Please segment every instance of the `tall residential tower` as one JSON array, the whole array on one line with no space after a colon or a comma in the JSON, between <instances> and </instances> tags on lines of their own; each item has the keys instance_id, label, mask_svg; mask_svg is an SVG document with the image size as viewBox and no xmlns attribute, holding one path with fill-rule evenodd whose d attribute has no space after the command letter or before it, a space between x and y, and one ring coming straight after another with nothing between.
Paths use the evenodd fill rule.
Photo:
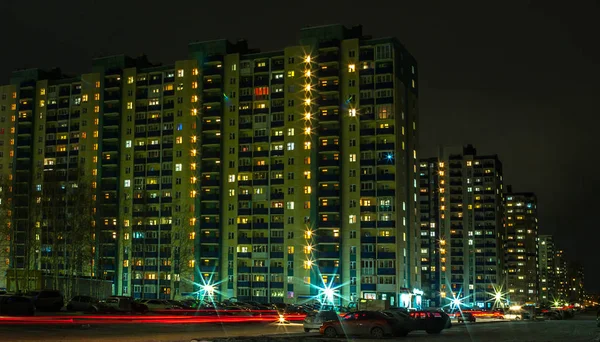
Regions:
<instances>
[{"instance_id":1,"label":"tall residential tower","mask_svg":"<svg viewBox=\"0 0 600 342\"><path fill-rule=\"evenodd\" d=\"M556 247L554 243L553 235L540 235L538 244L539 256L539 299L541 304L545 304L552 303L557 296L556 290L555 263L555 251Z\"/></svg>"},{"instance_id":2,"label":"tall residential tower","mask_svg":"<svg viewBox=\"0 0 600 342\"><path fill-rule=\"evenodd\" d=\"M204 295L267 302L296 302L318 297L337 302L367 298L390 299L394 304L409 305L406 299L420 287L420 272L417 191L418 72L415 59L396 39L363 37L361 28L336 25L303 29L298 45L267 53L249 49L246 42L233 43L221 40L189 44L189 58L167 66L150 64L146 59L117 56L96 59L91 73L69 78L56 71L48 73L37 70L16 71L10 85L1 88L2 171L12 181L13 225L10 267L65 274L70 272L113 280L114 293L147 298L170 298L197 290ZM69 246L84 240L79 251Z\"/></svg>"},{"instance_id":3,"label":"tall residential tower","mask_svg":"<svg viewBox=\"0 0 600 342\"><path fill-rule=\"evenodd\" d=\"M477 155L475 148L469 145L463 148L443 148L437 158L424 159L420 161L421 248L420 253L423 276L424 288L436 305L450 304L450 300L457 299L466 304L491 307L494 294L502 285L504 280L502 243L503 237L503 191L502 164L496 155Z\"/></svg>"},{"instance_id":4,"label":"tall residential tower","mask_svg":"<svg viewBox=\"0 0 600 342\"><path fill-rule=\"evenodd\" d=\"M534 193L515 193L509 185L505 197L505 217L506 233L504 243L506 278L506 289L510 302L521 305L538 303L539 279L538 223L537 214L537 199Z\"/></svg>"}]
</instances>

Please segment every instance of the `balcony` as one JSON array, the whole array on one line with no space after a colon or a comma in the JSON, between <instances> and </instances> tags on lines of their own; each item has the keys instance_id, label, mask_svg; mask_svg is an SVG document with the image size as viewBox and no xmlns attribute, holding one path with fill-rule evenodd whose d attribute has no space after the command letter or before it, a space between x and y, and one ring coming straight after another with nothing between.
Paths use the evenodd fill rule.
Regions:
<instances>
[{"instance_id":1,"label":"balcony","mask_svg":"<svg viewBox=\"0 0 600 342\"><path fill-rule=\"evenodd\" d=\"M340 57L341 56L337 53L326 53L318 56L318 62L321 63L325 63L339 61Z\"/></svg>"},{"instance_id":2,"label":"balcony","mask_svg":"<svg viewBox=\"0 0 600 342\"><path fill-rule=\"evenodd\" d=\"M378 252L377 254L377 258L380 259L395 259L396 255L396 253L394 252Z\"/></svg>"},{"instance_id":3,"label":"balcony","mask_svg":"<svg viewBox=\"0 0 600 342\"><path fill-rule=\"evenodd\" d=\"M318 105L322 107L331 106L339 106L340 104L340 99L336 98L321 98L317 100Z\"/></svg>"},{"instance_id":4,"label":"balcony","mask_svg":"<svg viewBox=\"0 0 600 342\"><path fill-rule=\"evenodd\" d=\"M322 84L318 86L319 93L320 92L335 92L339 91L339 84Z\"/></svg>"},{"instance_id":5,"label":"balcony","mask_svg":"<svg viewBox=\"0 0 600 342\"><path fill-rule=\"evenodd\" d=\"M338 190L319 190L317 194L319 198L320 197L339 197L340 195L340 191Z\"/></svg>"},{"instance_id":6,"label":"balcony","mask_svg":"<svg viewBox=\"0 0 600 342\"><path fill-rule=\"evenodd\" d=\"M380 228L394 228L395 226L395 221L393 220L391 221L377 221L377 227Z\"/></svg>"},{"instance_id":7,"label":"balcony","mask_svg":"<svg viewBox=\"0 0 600 342\"><path fill-rule=\"evenodd\" d=\"M319 174L318 177L318 181L321 182L339 182L340 180L341 179L339 174Z\"/></svg>"},{"instance_id":8,"label":"balcony","mask_svg":"<svg viewBox=\"0 0 600 342\"><path fill-rule=\"evenodd\" d=\"M396 273L396 269L394 268L378 268L377 271L377 275L395 275Z\"/></svg>"},{"instance_id":9,"label":"balcony","mask_svg":"<svg viewBox=\"0 0 600 342\"><path fill-rule=\"evenodd\" d=\"M329 205L327 206L320 206L318 207L318 211L321 213L337 213L341 212L341 209L339 205Z\"/></svg>"},{"instance_id":10,"label":"balcony","mask_svg":"<svg viewBox=\"0 0 600 342\"><path fill-rule=\"evenodd\" d=\"M329 67L325 69L322 68L318 70L318 76L319 78L330 77L334 77L339 76L339 69L334 67Z\"/></svg>"},{"instance_id":11,"label":"balcony","mask_svg":"<svg viewBox=\"0 0 600 342\"><path fill-rule=\"evenodd\" d=\"M339 243L340 241L340 237L330 236L317 236L317 239L318 243Z\"/></svg>"}]
</instances>

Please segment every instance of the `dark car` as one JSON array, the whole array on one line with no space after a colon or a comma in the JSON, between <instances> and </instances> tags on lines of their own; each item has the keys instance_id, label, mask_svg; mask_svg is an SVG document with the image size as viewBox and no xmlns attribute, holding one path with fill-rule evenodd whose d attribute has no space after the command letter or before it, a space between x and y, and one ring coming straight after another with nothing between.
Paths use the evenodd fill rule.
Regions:
<instances>
[{"instance_id":1,"label":"dark car","mask_svg":"<svg viewBox=\"0 0 600 342\"><path fill-rule=\"evenodd\" d=\"M385 336L393 336L395 327L397 323L395 319L381 312L373 311L357 311L346 315L340 320L324 322L320 329L321 335L331 338L341 335L350 336L369 336L375 338L382 338Z\"/></svg>"},{"instance_id":2,"label":"dark car","mask_svg":"<svg viewBox=\"0 0 600 342\"><path fill-rule=\"evenodd\" d=\"M64 305L64 300L63 296L60 291L56 290L42 290L40 291L33 291L27 292L24 296L29 298L33 301L35 306L38 311L55 312L60 311Z\"/></svg>"},{"instance_id":3,"label":"dark car","mask_svg":"<svg viewBox=\"0 0 600 342\"><path fill-rule=\"evenodd\" d=\"M394 336L405 336L412 331L415 330L415 322L410 316L407 310L406 311L402 310L387 310L382 312L389 316L395 318L396 322L394 326Z\"/></svg>"},{"instance_id":4,"label":"dark car","mask_svg":"<svg viewBox=\"0 0 600 342\"><path fill-rule=\"evenodd\" d=\"M474 315L470 312L461 312L459 313L458 314L458 319L457 319L459 323L470 322L476 323L476 319Z\"/></svg>"},{"instance_id":5,"label":"dark car","mask_svg":"<svg viewBox=\"0 0 600 342\"><path fill-rule=\"evenodd\" d=\"M411 318L413 318L414 322L414 330L424 330L430 334L439 334L448 324L449 316L441 311L415 311L410 313Z\"/></svg>"},{"instance_id":6,"label":"dark car","mask_svg":"<svg viewBox=\"0 0 600 342\"><path fill-rule=\"evenodd\" d=\"M33 316L35 313L35 306L32 299L27 297L14 295L0 295L0 315L13 316Z\"/></svg>"},{"instance_id":7,"label":"dark car","mask_svg":"<svg viewBox=\"0 0 600 342\"><path fill-rule=\"evenodd\" d=\"M121 296L112 296L103 301L103 303L106 307L108 311L115 312L140 313L144 314L149 312L148 306L144 304L136 302L133 297Z\"/></svg>"},{"instance_id":8,"label":"dark car","mask_svg":"<svg viewBox=\"0 0 600 342\"><path fill-rule=\"evenodd\" d=\"M91 312L100 312L107 311L108 307L95 298L90 296L75 296L67 303L66 308L68 311Z\"/></svg>"}]
</instances>

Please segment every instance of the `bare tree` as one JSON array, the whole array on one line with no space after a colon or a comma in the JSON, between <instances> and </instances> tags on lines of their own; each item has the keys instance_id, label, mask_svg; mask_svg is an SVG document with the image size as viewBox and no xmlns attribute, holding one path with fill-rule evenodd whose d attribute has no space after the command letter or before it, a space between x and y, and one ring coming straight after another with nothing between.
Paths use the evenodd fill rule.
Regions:
<instances>
[{"instance_id":1,"label":"bare tree","mask_svg":"<svg viewBox=\"0 0 600 342\"><path fill-rule=\"evenodd\" d=\"M11 259L15 260L12 254L14 250L12 247L12 243L14 239L12 220L12 196L11 192L12 188L12 183L3 177L0 180L0 278L4 279L8 279L8 267ZM13 267L15 282L17 279L16 272L16 268ZM17 282L17 289L18 287L18 280Z\"/></svg>"},{"instance_id":2,"label":"bare tree","mask_svg":"<svg viewBox=\"0 0 600 342\"><path fill-rule=\"evenodd\" d=\"M44 172L44 182L41 195L41 203L32 203L33 210L29 211L33 226L41 214L41 222L42 234L41 238L42 246L42 252L41 261L43 270L50 273L52 280L53 288L58 290L59 284L59 277L63 272L65 262L64 257L60 252L64 252L64 222L66 203L64 184L60 184L58 172L49 170Z\"/></svg>"},{"instance_id":3,"label":"bare tree","mask_svg":"<svg viewBox=\"0 0 600 342\"><path fill-rule=\"evenodd\" d=\"M139 240L134 242L134 248L132 251L132 255L138 255L133 257L133 276L132 281L137 279L141 280L140 288L142 293L140 295L143 299L145 295L145 286L146 264L145 256L147 251L146 242L148 238L147 234L148 214L150 207L148 202L149 198L144 186L137 187L134 193L134 204L133 209L134 221L134 239Z\"/></svg>"},{"instance_id":4,"label":"bare tree","mask_svg":"<svg viewBox=\"0 0 600 342\"><path fill-rule=\"evenodd\" d=\"M68 189L66 202L67 206L66 219L66 238L68 242L67 251L69 258L67 277L69 285L68 294L72 294L73 285L79 292L79 280L85 276L91 276L94 251L95 244L94 239L94 225L93 227L95 201L93 200L94 192L91 186L91 182L85 179L81 179L76 183L72 184Z\"/></svg>"},{"instance_id":5,"label":"bare tree","mask_svg":"<svg viewBox=\"0 0 600 342\"><path fill-rule=\"evenodd\" d=\"M194 278L196 266L191 260L195 260L195 235L194 226L189 229L183 229L179 227L179 229L174 241L174 249L175 271L179 273L180 277L179 286L179 293L189 292L193 292L194 288L194 282L199 282ZM181 215L175 221L180 223L184 227L188 227L186 219Z\"/></svg>"}]
</instances>

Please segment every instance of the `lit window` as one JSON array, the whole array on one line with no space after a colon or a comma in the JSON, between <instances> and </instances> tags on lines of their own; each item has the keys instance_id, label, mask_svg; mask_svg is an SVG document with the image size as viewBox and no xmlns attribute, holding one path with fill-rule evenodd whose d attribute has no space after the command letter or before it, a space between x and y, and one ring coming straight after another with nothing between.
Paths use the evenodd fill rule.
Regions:
<instances>
[{"instance_id":1,"label":"lit window","mask_svg":"<svg viewBox=\"0 0 600 342\"><path fill-rule=\"evenodd\" d=\"M182 164L176 164L175 169L175 171L182 171Z\"/></svg>"},{"instance_id":2,"label":"lit window","mask_svg":"<svg viewBox=\"0 0 600 342\"><path fill-rule=\"evenodd\" d=\"M131 140L127 140L125 146L126 144L126 148L131 148L132 146L132 142Z\"/></svg>"},{"instance_id":3,"label":"lit window","mask_svg":"<svg viewBox=\"0 0 600 342\"><path fill-rule=\"evenodd\" d=\"M356 110L357 109L353 108L349 110L349 116L351 117L355 117L356 115Z\"/></svg>"},{"instance_id":4,"label":"lit window","mask_svg":"<svg viewBox=\"0 0 600 342\"><path fill-rule=\"evenodd\" d=\"M45 95L46 93L46 89L45 88L41 88L40 91L40 95Z\"/></svg>"},{"instance_id":5,"label":"lit window","mask_svg":"<svg viewBox=\"0 0 600 342\"><path fill-rule=\"evenodd\" d=\"M294 144L292 141L291 143L287 143L287 150L290 151L294 150Z\"/></svg>"},{"instance_id":6,"label":"lit window","mask_svg":"<svg viewBox=\"0 0 600 342\"><path fill-rule=\"evenodd\" d=\"M191 102L196 103L194 102L198 102L198 97L197 95L193 95L191 99Z\"/></svg>"},{"instance_id":7,"label":"lit window","mask_svg":"<svg viewBox=\"0 0 600 342\"><path fill-rule=\"evenodd\" d=\"M311 171L304 171L304 178L308 180L309 179L311 179Z\"/></svg>"},{"instance_id":8,"label":"lit window","mask_svg":"<svg viewBox=\"0 0 600 342\"><path fill-rule=\"evenodd\" d=\"M235 175L229 175L228 178L228 182L232 183L235 182Z\"/></svg>"},{"instance_id":9,"label":"lit window","mask_svg":"<svg viewBox=\"0 0 600 342\"><path fill-rule=\"evenodd\" d=\"M348 72L355 72L356 67L355 64L349 64L348 67Z\"/></svg>"},{"instance_id":10,"label":"lit window","mask_svg":"<svg viewBox=\"0 0 600 342\"><path fill-rule=\"evenodd\" d=\"M98 88L100 88L100 81L96 81L95 83L95 87Z\"/></svg>"},{"instance_id":11,"label":"lit window","mask_svg":"<svg viewBox=\"0 0 600 342\"><path fill-rule=\"evenodd\" d=\"M94 111L95 113L99 113L99 106L94 106Z\"/></svg>"},{"instance_id":12,"label":"lit window","mask_svg":"<svg viewBox=\"0 0 600 342\"><path fill-rule=\"evenodd\" d=\"M229 195L229 197L231 197L235 196L235 189L229 189L228 193Z\"/></svg>"},{"instance_id":13,"label":"lit window","mask_svg":"<svg viewBox=\"0 0 600 342\"><path fill-rule=\"evenodd\" d=\"M39 105L40 107L44 107L45 105L45 101L44 100L40 100L40 104Z\"/></svg>"},{"instance_id":14,"label":"lit window","mask_svg":"<svg viewBox=\"0 0 600 342\"><path fill-rule=\"evenodd\" d=\"M311 186L305 186L304 189L304 193L307 194L311 194L312 191Z\"/></svg>"},{"instance_id":15,"label":"lit window","mask_svg":"<svg viewBox=\"0 0 600 342\"><path fill-rule=\"evenodd\" d=\"M181 144L182 142L182 137L180 136L178 137L176 137L176 144Z\"/></svg>"},{"instance_id":16,"label":"lit window","mask_svg":"<svg viewBox=\"0 0 600 342\"><path fill-rule=\"evenodd\" d=\"M131 186L131 181L129 180L125 180L124 183L124 187L128 188L129 187Z\"/></svg>"},{"instance_id":17,"label":"lit window","mask_svg":"<svg viewBox=\"0 0 600 342\"><path fill-rule=\"evenodd\" d=\"M349 157L349 161L352 162L356 162L356 154L350 154Z\"/></svg>"},{"instance_id":18,"label":"lit window","mask_svg":"<svg viewBox=\"0 0 600 342\"><path fill-rule=\"evenodd\" d=\"M196 81L192 82L192 89L197 89L198 87L198 82L194 82Z\"/></svg>"},{"instance_id":19,"label":"lit window","mask_svg":"<svg viewBox=\"0 0 600 342\"><path fill-rule=\"evenodd\" d=\"M349 215L349 223L351 224L355 224L357 220L357 219L356 215Z\"/></svg>"},{"instance_id":20,"label":"lit window","mask_svg":"<svg viewBox=\"0 0 600 342\"><path fill-rule=\"evenodd\" d=\"M311 147L311 143L312 142L308 141L304 143L304 148L305 150L309 150Z\"/></svg>"},{"instance_id":21,"label":"lit window","mask_svg":"<svg viewBox=\"0 0 600 342\"><path fill-rule=\"evenodd\" d=\"M132 84L134 82L134 78L133 76L129 76L127 79L127 83L130 84Z\"/></svg>"},{"instance_id":22,"label":"lit window","mask_svg":"<svg viewBox=\"0 0 600 342\"><path fill-rule=\"evenodd\" d=\"M294 71L288 71L287 73L287 77L294 77Z\"/></svg>"},{"instance_id":23,"label":"lit window","mask_svg":"<svg viewBox=\"0 0 600 342\"><path fill-rule=\"evenodd\" d=\"M287 202L286 204L286 208L292 210L294 209L294 203L292 200L291 202Z\"/></svg>"},{"instance_id":24,"label":"lit window","mask_svg":"<svg viewBox=\"0 0 600 342\"><path fill-rule=\"evenodd\" d=\"M88 96L89 95L85 94L83 95L82 96L82 102L87 102L88 100Z\"/></svg>"},{"instance_id":25,"label":"lit window","mask_svg":"<svg viewBox=\"0 0 600 342\"><path fill-rule=\"evenodd\" d=\"M288 130L287 135L290 136L294 136L294 128L288 128Z\"/></svg>"},{"instance_id":26,"label":"lit window","mask_svg":"<svg viewBox=\"0 0 600 342\"><path fill-rule=\"evenodd\" d=\"M183 77L184 75L184 71L183 69L179 69L177 72L177 76L179 77Z\"/></svg>"},{"instance_id":27,"label":"lit window","mask_svg":"<svg viewBox=\"0 0 600 342\"><path fill-rule=\"evenodd\" d=\"M193 70L192 68L192 75L196 75L195 76L199 74L199 72L198 68L194 68Z\"/></svg>"},{"instance_id":28,"label":"lit window","mask_svg":"<svg viewBox=\"0 0 600 342\"><path fill-rule=\"evenodd\" d=\"M127 105L127 109L133 109L133 103L132 102L128 102Z\"/></svg>"},{"instance_id":29,"label":"lit window","mask_svg":"<svg viewBox=\"0 0 600 342\"><path fill-rule=\"evenodd\" d=\"M100 99L100 95L99 93L95 93L94 96L94 100L99 101Z\"/></svg>"}]
</instances>

